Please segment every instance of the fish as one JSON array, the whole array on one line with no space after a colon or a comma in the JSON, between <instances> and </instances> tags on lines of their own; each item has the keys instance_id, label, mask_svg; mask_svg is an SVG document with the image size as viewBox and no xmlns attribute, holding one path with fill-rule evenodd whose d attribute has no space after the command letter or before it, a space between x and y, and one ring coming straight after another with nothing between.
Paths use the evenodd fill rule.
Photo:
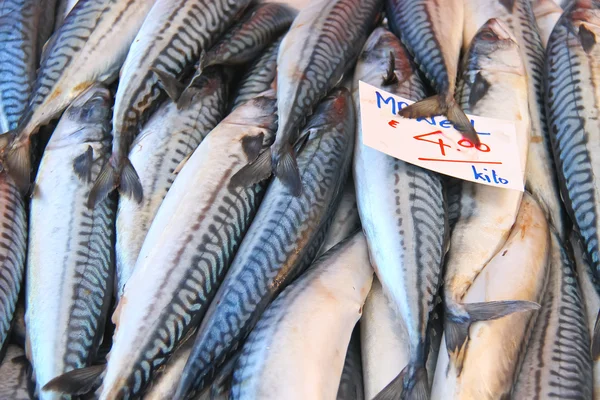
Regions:
<instances>
[{"instance_id":1,"label":"fish","mask_svg":"<svg viewBox=\"0 0 600 400\"><path fill-rule=\"evenodd\" d=\"M250 166L242 178L249 183L259 181L273 174L292 190L294 196L300 196L302 189L299 171L293 146L304 120L318 102L335 86L341 81L345 73L354 65L363 45L376 22L381 10L383 0L313 0L300 11L279 47L278 57L277 90L279 121L279 126L275 142L269 151L262 154L259 163Z\"/></svg>"},{"instance_id":2,"label":"fish","mask_svg":"<svg viewBox=\"0 0 600 400\"><path fill-rule=\"evenodd\" d=\"M598 318L600 307L600 287L593 271L586 258L584 247L580 238L574 230L570 236L570 244L572 249L576 271L582 298L584 302L587 322L586 326L591 339L596 340L600 337L594 333L599 326ZM597 343L592 342L591 347L591 354L593 366L593 399L600 398L600 358L598 351L600 348Z\"/></svg>"},{"instance_id":3,"label":"fish","mask_svg":"<svg viewBox=\"0 0 600 400\"><path fill-rule=\"evenodd\" d=\"M132 165L138 173L143 190L146 194L141 204L130 198L123 196L119 201L116 224L117 236L116 248L117 298L122 296L125 284L131 275L149 228L160 206L175 178L175 172L186 159L198 146L204 138L224 118L227 99L227 84L226 79L218 68L204 73L197 83L185 109L179 109L177 103L167 100L153 115L133 142L129 155Z\"/></svg>"},{"instance_id":4,"label":"fish","mask_svg":"<svg viewBox=\"0 0 600 400\"><path fill-rule=\"evenodd\" d=\"M11 322L16 314L17 304L24 276L27 239L27 219L24 201L11 177L3 170L0 174L0 261L0 307L0 351L8 340L11 329Z\"/></svg>"},{"instance_id":5,"label":"fish","mask_svg":"<svg viewBox=\"0 0 600 400\"><path fill-rule=\"evenodd\" d=\"M49 16L46 11L49 7L53 7L54 0L1 0L0 5L0 134L15 129L24 112L36 78L36 72L43 46L51 32L53 21L53 16Z\"/></svg>"},{"instance_id":6,"label":"fish","mask_svg":"<svg viewBox=\"0 0 600 400\"><path fill-rule=\"evenodd\" d=\"M439 174L405 162L363 145L363 131L359 128L357 133L353 169L358 210L363 230L367 239L371 262L384 291L407 330L410 360L399 376L390 383L377 398L387 398L395 393L404 398L420 398L428 393L428 375L426 368L429 316L435 305L435 300L443 275L442 265L447 246L448 233L447 212L442 178ZM393 33L382 28L377 28L368 39L355 70L353 91L356 104L359 104L358 83L362 81L397 95L416 100L426 97L425 88L417 69L406 49Z\"/></svg>"},{"instance_id":7,"label":"fish","mask_svg":"<svg viewBox=\"0 0 600 400\"><path fill-rule=\"evenodd\" d=\"M166 92L173 101L178 101L184 88L180 81L191 69L199 57L202 50L208 48L228 27L247 6L252 0L156 0L148 15L136 36L124 62L116 95L113 120L113 136L112 155L105 165L90 194L89 205L92 206L118 188L122 196L133 198L137 203L141 203L143 198L143 189L138 176L128 157L131 143L153 111L158 107Z\"/></svg>"},{"instance_id":8,"label":"fish","mask_svg":"<svg viewBox=\"0 0 600 400\"><path fill-rule=\"evenodd\" d=\"M5 357L0 363L0 376L2 376L2 380L0 380L0 398L14 400L30 400L28 389L27 362L25 356L25 351L17 345L12 344L8 346Z\"/></svg>"},{"instance_id":9,"label":"fish","mask_svg":"<svg viewBox=\"0 0 600 400\"><path fill-rule=\"evenodd\" d=\"M340 88L334 90L321 102L303 130L304 143L298 157L298 163L304 189L300 197L296 197L286 185L276 179L272 182L228 272L202 322L192 353L184 370L176 398L182 398L201 390L220 363L235 350L252 329L270 301L311 264L321 246L340 199L343 186L349 171L355 128L354 106L348 90ZM235 184L245 186L245 181L231 181Z\"/></svg>"},{"instance_id":10,"label":"fish","mask_svg":"<svg viewBox=\"0 0 600 400\"><path fill-rule=\"evenodd\" d=\"M297 10L301 10L310 4L311 0L261 0L265 3L281 3L293 8Z\"/></svg>"},{"instance_id":11,"label":"fish","mask_svg":"<svg viewBox=\"0 0 600 400\"><path fill-rule=\"evenodd\" d=\"M355 187L350 178L343 189L342 196L337 209L335 213L322 245L316 257L317 258L354 233L360 226L360 221L356 202Z\"/></svg>"},{"instance_id":12,"label":"fish","mask_svg":"<svg viewBox=\"0 0 600 400\"><path fill-rule=\"evenodd\" d=\"M55 31L59 29L63 22L66 17L75 6L79 0L57 0L57 3L55 19Z\"/></svg>"},{"instance_id":13,"label":"fish","mask_svg":"<svg viewBox=\"0 0 600 400\"><path fill-rule=\"evenodd\" d=\"M89 366L94 359L102 339L111 301L114 275L113 254L116 199L108 198L92 211L87 208L86 200L93 182L110 150L110 114L112 99L109 89L99 84L90 87L74 100L64 113L44 152L35 182L35 188L31 201L26 276L26 351L33 368L37 395L41 400L65 398L58 391L63 391L59 377L73 370Z\"/></svg>"},{"instance_id":14,"label":"fish","mask_svg":"<svg viewBox=\"0 0 600 400\"><path fill-rule=\"evenodd\" d=\"M434 380L431 397L432 400L445 399L478 400L511 398L510 394L535 319L539 317L536 312L514 313L500 319L475 322L471 328L469 347L460 369L452 363L450 354L442 350L439 355ZM476 307L493 303L501 303L518 299L535 304L534 309L539 309L539 304L542 300L548 279L548 265L551 247L549 225L540 206L530 195L525 193L515 223L508 239L475 279L463 299L465 305ZM448 339L449 331L446 329L442 342Z\"/></svg>"},{"instance_id":15,"label":"fish","mask_svg":"<svg viewBox=\"0 0 600 400\"><path fill-rule=\"evenodd\" d=\"M30 188L31 160L30 156L31 138L41 127L57 116L77 97L96 82L110 84L116 79L130 46L154 0L140 0L109 2L102 0L81 0L73 9L57 32L52 36L42 56L40 69L30 98L16 129L7 134L9 138L14 138L4 150L4 166L24 193Z\"/></svg>"},{"instance_id":16,"label":"fish","mask_svg":"<svg viewBox=\"0 0 600 400\"><path fill-rule=\"evenodd\" d=\"M414 57L416 63L424 73L437 94L419 101L402 109L398 114L403 117L410 118L431 117L437 115L445 115L462 135L477 146L479 139L471 122L455 99L456 81L459 63L463 21L463 0L385 0L385 9L391 31L402 39L403 43Z\"/></svg>"},{"instance_id":17,"label":"fish","mask_svg":"<svg viewBox=\"0 0 600 400\"><path fill-rule=\"evenodd\" d=\"M338 400L364 400L362 365L360 347L360 326L357 324L353 330L346 354L341 379L336 398Z\"/></svg>"},{"instance_id":18,"label":"fish","mask_svg":"<svg viewBox=\"0 0 600 400\"><path fill-rule=\"evenodd\" d=\"M551 232L550 258L548 269L548 283L534 327L526 349L522 366L512 391L512 399L563 399L567 398L592 399L592 361L590 353L590 338L586 320L585 307L577 279L574 266L567 249L561 242L556 232Z\"/></svg>"},{"instance_id":19,"label":"fish","mask_svg":"<svg viewBox=\"0 0 600 400\"><path fill-rule=\"evenodd\" d=\"M309 270L284 290L266 310L244 344L234 372L231 399L335 399L343 369L345 353L351 338L352 331L361 314L362 308L373 278L373 270L369 263L367 245L363 234L359 232L317 260Z\"/></svg>"},{"instance_id":20,"label":"fish","mask_svg":"<svg viewBox=\"0 0 600 400\"><path fill-rule=\"evenodd\" d=\"M264 50L263 54L254 61L248 68L242 77L233 94L232 110L249 100L259 95L265 91L271 88L277 74L277 54L283 37L280 37Z\"/></svg>"},{"instance_id":21,"label":"fish","mask_svg":"<svg viewBox=\"0 0 600 400\"><path fill-rule=\"evenodd\" d=\"M556 4L553 0L532 0L532 10L536 20L538 29L543 47L546 48L549 38L556 23L561 16L563 11L561 7Z\"/></svg>"},{"instance_id":22,"label":"fish","mask_svg":"<svg viewBox=\"0 0 600 400\"><path fill-rule=\"evenodd\" d=\"M296 10L279 3L259 3L247 11L243 19L238 22L230 29L209 49L201 56L199 68L203 70L207 67L215 65L241 65L253 61L270 44L281 35L287 31L297 14Z\"/></svg>"},{"instance_id":23,"label":"fish","mask_svg":"<svg viewBox=\"0 0 600 400\"><path fill-rule=\"evenodd\" d=\"M116 329L100 396L100 400L140 397L160 368L190 331L196 328L213 298L257 210L266 189L265 183L247 187L232 186L231 177L272 143L277 126L276 101L272 93L252 100L239 107L219 123L204 139L180 171L159 208L146 237L134 269L112 318Z\"/></svg>"},{"instance_id":24,"label":"fish","mask_svg":"<svg viewBox=\"0 0 600 400\"><path fill-rule=\"evenodd\" d=\"M546 103L549 126L564 203L577 231L581 235L586 252L586 256L597 278L600 278L599 218L600 204L595 199L600 195L598 184L600 176L600 160L596 158L597 152L593 144L597 137L600 141L600 126L595 118L598 114L597 105L600 98L600 88L595 86L598 79L597 73L600 67L600 45L596 44L600 36L600 0L579 0L572 2L558 22L548 42L546 69Z\"/></svg>"},{"instance_id":25,"label":"fish","mask_svg":"<svg viewBox=\"0 0 600 400\"><path fill-rule=\"evenodd\" d=\"M476 321L484 321L502 317L514 312L532 310L532 302L506 301L479 303L475 306L464 304L463 298L476 278L505 243L517 216L523 193L519 191L484 185L467 181L461 181L459 190L454 191L454 202L458 202L458 218L454 224L448 252L446 256L444 284L446 346L452 362L460 375L462 362L467 352L470 325ZM463 72L459 84L459 97L462 107L470 114L516 122L516 138L521 166L521 172L525 170L529 139L529 121L526 73L517 42L506 26L500 20L490 19L477 33L463 62Z\"/></svg>"},{"instance_id":26,"label":"fish","mask_svg":"<svg viewBox=\"0 0 600 400\"><path fill-rule=\"evenodd\" d=\"M514 37L519 47L526 73L528 96L529 131L530 139L525 173L526 177L525 187L533 195L544 210L548 219L560 234L562 239L566 237L570 224L561 201L559 185L552 150L544 104L544 85L543 80L545 60L544 49L540 35L537 29L535 17L532 11L531 0L465 0L465 22L463 48L466 52L470 43L482 25L492 18L500 20Z\"/></svg>"}]
</instances>

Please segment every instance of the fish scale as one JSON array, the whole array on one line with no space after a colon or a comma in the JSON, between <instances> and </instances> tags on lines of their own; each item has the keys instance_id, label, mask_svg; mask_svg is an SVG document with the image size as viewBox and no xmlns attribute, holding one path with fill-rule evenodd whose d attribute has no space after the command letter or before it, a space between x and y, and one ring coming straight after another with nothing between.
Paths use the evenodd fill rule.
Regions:
<instances>
[{"instance_id":1,"label":"fish scale","mask_svg":"<svg viewBox=\"0 0 600 400\"><path fill-rule=\"evenodd\" d=\"M301 197L292 196L288 188L277 180L272 183L228 273L199 330L195 345L184 371L178 394L182 397L185 393L202 389L203 381L214 373L214 369L229 355L251 330L269 302L278 293L293 279L310 265L323 241L348 169L352 147L351 135L354 131L354 119L351 99L346 91L337 89L320 105L304 130L309 135L306 146L298 156L298 160L304 188Z\"/></svg>"},{"instance_id":2,"label":"fish scale","mask_svg":"<svg viewBox=\"0 0 600 400\"><path fill-rule=\"evenodd\" d=\"M1 172L0 177L0 303L0 349L2 348L10 329L23 278L25 262L27 229L26 224L26 217L24 204L16 186L6 172Z\"/></svg>"},{"instance_id":3,"label":"fish scale","mask_svg":"<svg viewBox=\"0 0 600 400\"><path fill-rule=\"evenodd\" d=\"M600 2L596 0L574 1L559 21L550 38L548 45L547 80L546 103L552 139L558 171L562 186L564 200L571 217L584 241L587 255L596 276L600 276L600 259L598 237L598 216L600 212L600 203L594 201L598 196L598 175L600 171L600 160L597 156L597 142L600 138L600 127L597 122L600 95L598 83L600 79L600 47L597 43L586 52L580 40L580 35L588 29L596 35L600 35L600 31L597 27L600 20Z\"/></svg>"}]
</instances>

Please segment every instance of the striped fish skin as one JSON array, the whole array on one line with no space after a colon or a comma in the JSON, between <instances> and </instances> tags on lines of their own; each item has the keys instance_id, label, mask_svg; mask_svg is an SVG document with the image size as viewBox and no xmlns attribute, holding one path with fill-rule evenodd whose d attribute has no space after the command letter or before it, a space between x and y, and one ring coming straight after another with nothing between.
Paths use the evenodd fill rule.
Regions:
<instances>
[{"instance_id":1,"label":"striped fish skin","mask_svg":"<svg viewBox=\"0 0 600 400\"><path fill-rule=\"evenodd\" d=\"M600 138L600 126L597 122L600 90L595 84L600 81L600 46L595 43L600 34L600 0L580 0L574 2L565 12L554 29L548 44L546 71L546 103L553 147L564 201L573 222L583 239L585 245L587 257L597 277L600 277L599 217L600 205L598 201L600 178L600 161L596 143Z\"/></svg>"},{"instance_id":2,"label":"striped fish skin","mask_svg":"<svg viewBox=\"0 0 600 400\"><path fill-rule=\"evenodd\" d=\"M390 299L395 311L406 326L409 340L410 358L404 383L400 382L400 389L413 390L427 390L425 366L427 355L427 329L430 314L435 305L435 298L442 280L442 264L447 245L447 220L444 190L441 175L407 163L365 146L362 139L363 131L359 129L356 141L356 149L354 157L354 178L357 189L357 201L360 218L369 246L371 261L386 295ZM418 75L417 67L411 62L408 52L391 32L378 27L367 41L356 68L354 80L355 101L358 105L358 80L363 81L404 97L417 100L425 97L424 87ZM392 55L395 61L390 79L388 73ZM415 385L407 383L416 379L418 374L420 382Z\"/></svg>"},{"instance_id":3,"label":"striped fish skin","mask_svg":"<svg viewBox=\"0 0 600 400\"><path fill-rule=\"evenodd\" d=\"M545 212L548 219L558 232L562 240L566 238L570 224L563 208L553 155L544 105L544 80L545 54L540 35L536 27L536 21L532 9L531 0L465 0L465 22L463 48L466 51L473 38L482 25L491 18L499 19L514 36L519 46L526 71L528 95L528 112L530 120L530 141L526 169L526 189L531 192Z\"/></svg>"},{"instance_id":4,"label":"striped fish skin","mask_svg":"<svg viewBox=\"0 0 600 400\"><path fill-rule=\"evenodd\" d=\"M0 381L0 398L14 400L30 400L29 392L27 388L28 382L26 366L27 368L27 363L23 361L13 362L13 359L19 357L23 357L25 354L24 350L18 346L12 344L8 346L4 360L0 362L0 375L2 378Z\"/></svg>"},{"instance_id":5,"label":"striped fish skin","mask_svg":"<svg viewBox=\"0 0 600 400\"><path fill-rule=\"evenodd\" d=\"M370 288L373 277L373 271L369 263L366 242L362 233L357 233L331 252L318 259L309 270L282 292L263 314L244 345L234 373L231 398L248 400L257 399L335 399L342 373L345 355L353 328L360 317L363 305Z\"/></svg>"},{"instance_id":6,"label":"striped fish skin","mask_svg":"<svg viewBox=\"0 0 600 400\"><path fill-rule=\"evenodd\" d=\"M86 367L93 361L103 335L112 293L114 269L113 262L114 224L116 201L112 197L106 200L93 210L87 209L86 200L92 185L91 179L97 175L110 150L110 111L112 103L110 92L100 85L94 85L77 98L64 113L45 150L35 182L36 188L31 201L29 239L26 275L26 341L27 355L32 365L40 399L64 399L59 393L40 390L48 381L71 370ZM89 179L82 179L76 172L78 162L86 158L86 154L89 158ZM61 185L57 191L57 181Z\"/></svg>"},{"instance_id":7,"label":"striped fish skin","mask_svg":"<svg viewBox=\"0 0 600 400\"><path fill-rule=\"evenodd\" d=\"M276 104L273 91L270 97L257 98L239 107L208 134L181 170L163 201L149 230L134 270L126 286L113 319L117 327L100 398L104 400L139 397L151 380L189 330L195 328L204 314L226 272L257 209L267 185L263 184L246 187L230 187L231 177L257 155L257 151L268 148L272 143L276 126Z\"/></svg>"},{"instance_id":8,"label":"striped fish skin","mask_svg":"<svg viewBox=\"0 0 600 400\"><path fill-rule=\"evenodd\" d=\"M277 55L283 36L271 44L258 59L253 62L246 72L237 86L235 94L232 96L233 100L233 109L271 88L277 74Z\"/></svg>"},{"instance_id":9,"label":"striped fish skin","mask_svg":"<svg viewBox=\"0 0 600 400\"><path fill-rule=\"evenodd\" d=\"M174 172L187 155L191 155L204 138L224 117L227 98L225 78L220 71L213 71L202 76L196 84L193 97L189 105L180 110L176 104L168 99L152 117L132 145L129 157L139 176L145 195L142 203L138 204L135 200L124 196L120 198L117 214L116 270L117 274L117 296L121 297L125 284L132 273L144 240L154 218L176 176Z\"/></svg>"},{"instance_id":10,"label":"striped fish skin","mask_svg":"<svg viewBox=\"0 0 600 400\"><path fill-rule=\"evenodd\" d=\"M490 321L481 321L470 328L470 341L461 371L452 362L447 352L440 351L435 374L431 400L477 400L508 399L521 363L537 312L521 312ZM548 266L551 246L549 226L542 210L535 200L529 195L525 193L513 228L508 239L481 273L475 279L464 298L465 304L487 304L492 301L501 302L517 299L526 301L541 302L548 279ZM446 328L443 338L448 339L449 332Z\"/></svg>"},{"instance_id":11,"label":"striped fish skin","mask_svg":"<svg viewBox=\"0 0 600 400\"><path fill-rule=\"evenodd\" d=\"M293 279L310 265L323 242L326 231L337 206L350 165L355 127L353 102L346 89L335 89L319 106L303 130L308 136L305 147L297 157L304 189L300 197L294 196L288 188L277 179L272 182L256 216L222 284L201 325L192 354L184 371L178 394L181 399L185 393L200 390L215 369L239 344L248 334L270 301Z\"/></svg>"},{"instance_id":12,"label":"striped fish skin","mask_svg":"<svg viewBox=\"0 0 600 400\"><path fill-rule=\"evenodd\" d=\"M322 245L316 257L317 258L348 237L360 228L360 220L358 212L354 184L350 178L344 187L340 201Z\"/></svg>"},{"instance_id":13,"label":"striped fish skin","mask_svg":"<svg viewBox=\"0 0 600 400\"><path fill-rule=\"evenodd\" d=\"M532 0L532 10L535 17L543 47L546 48L550 36L554 27L561 16L563 11L561 7L556 4L553 0Z\"/></svg>"},{"instance_id":14,"label":"striped fish skin","mask_svg":"<svg viewBox=\"0 0 600 400\"><path fill-rule=\"evenodd\" d=\"M229 30L205 53L201 62L201 68L213 65L240 65L251 61L255 58L270 44L290 27L297 13L294 9L282 4L272 3L259 4L248 10L244 18Z\"/></svg>"},{"instance_id":15,"label":"striped fish skin","mask_svg":"<svg viewBox=\"0 0 600 400\"><path fill-rule=\"evenodd\" d=\"M0 179L0 308L0 350L6 341L11 327L11 322L15 313L19 294L23 279L25 263L27 230L26 213L23 200L10 176L5 172L0 172Z\"/></svg>"},{"instance_id":16,"label":"striped fish skin","mask_svg":"<svg viewBox=\"0 0 600 400\"><path fill-rule=\"evenodd\" d=\"M56 14L55 19L55 31L57 31L62 25L66 17L75 6L79 0L57 0Z\"/></svg>"},{"instance_id":17,"label":"striped fish skin","mask_svg":"<svg viewBox=\"0 0 600 400\"><path fill-rule=\"evenodd\" d=\"M541 308L528 343L522 367L512 393L514 399L592 399L592 362L590 352L590 341L585 312L585 306L576 276L575 269L569 255L554 231L551 236L551 246L547 287L541 304Z\"/></svg>"},{"instance_id":18,"label":"striped fish skin","mask_svg":"<svg viewBox=\"0 0 600 400\"><path fill-rule=\"evenodd\" d=\"M279 117L279 125L276 140L271 149L273 173L297 194L301 189L296 170L292 172L294 163L291 145L306 116L310 114L313 108L342 78L344 74L355 62L363 46L375 23L382 6L382 0L313 0L301 10L279 48L278 59L277 90Z\"/></svg>"},{"instance_id":19,"label":"striped fish skin","mask_svg":"<svg viewBox=\"0 0 600 400\"><path fill-rule=\"evenodd\" d=\"M358 323L353 332L347 350L341 379L336 398L338 400L364 400L363 378L360 341L360 327Z\"/></svg>"}]
</instances>

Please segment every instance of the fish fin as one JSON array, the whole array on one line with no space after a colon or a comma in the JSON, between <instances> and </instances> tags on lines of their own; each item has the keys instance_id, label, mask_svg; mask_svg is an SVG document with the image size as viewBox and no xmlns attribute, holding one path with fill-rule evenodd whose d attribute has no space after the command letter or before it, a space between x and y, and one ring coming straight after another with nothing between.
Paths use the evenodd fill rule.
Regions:
<instances>
[{"instance_id":1,"label":"fish fin","mask_svg":"<svg viewBox=\"0 0 600 400\"><path fill-rule=\"evenodd\" d=\"M478 136L470 120L466 115L460 106L453 100L447 106L447 111L445 115L447 116L448 120L452 122L456 130L458 130L463 136L474 144L479 146L480 141Z\"/></svg>"},{"instance_id":2,"label":"fish fin","mask_svg":"<svg viewBox=\"0 0 600 400\"><path fill-rule=\"evenodd\" d=\"M399 375L395 378L383 389L377 394L374 400L396 400L400 399L407 400L427 400L429 396L427 372L424 367L416 367L413 365L409 364L401 371Z\"/></svg>"},{"instance_id":3,"label":"fish fin","mask_svg":"<svg viewBox=\"0 0 600 400\"><path fill-rule=\"evenodd\" d=\"M156 74L163 88L169 97L173 102L177 102L185 88L185 85L180 82L175 76L167 72L151 67L150 70Z\"/></svg>"},{"instance_id":4,"label":"fish fin","mask_svg":"<svg viewBox=\"0 0 600 400\"><path fill-rule=\"evenodd\" d=\"M206 67L210 66L209 62L207 59L207 52L204 50L202 50L200 56L198 63L196 75L198 75L202 74L202 72Z\"/></svg>"},{"instance_id":5,"label":"fish fin","mask_svg":"<svg viewBox=\"0 0 600 400\"><path fill-rule=\"evenodd\" d=\"M92 188L89 195L87 204L88 208L92 209L99 203L108 197L111 192L118 187L117 171L109 160L103 167Z\"/></svg>"},{"instance_id":6,"label":"fish fin","mask_svg":"<svg viewBox=\"0 0 600 400\"><path fill-rule=\"evenodd\" d=\"M594 327L592 341L592 358L595 362L596 361L600 355L600 311L599 311Z\"/></svg>"},{"instance_id":7,"label":"fish fin","mask_svg":"<svg viewBox=\"0 0 600 400\"><path fill-rule=\"evenodd\" d=\"M101 384L101 376L106 368L106 364L102 364L73 370L58 376L49 381L42 389L44 391L49 391L73 395L82 395L90 392L97 385Z\"/></svg>"},{"instance_id":8,"label":"fish fin","mask_svg":"<svg viewBox=\"0 0 600 400\"><path fill-rule=\"evenodd\" d=\"M511 13L513 12L515 3L515 0L499 0L500 4L503 5L508 12Z\"/></svg>"},{"instance_id":9,"label":"fish fin","mask_svg":"<svg viewBox=\"0 0 600 400\"><path fill-rule=\"evenodd\" d=\"M302 194L302 183L296 159L294 155L293 148L288 144L287 144L278 160L274 164L274 173L289 190L293 196L298 197Z\"/></svg>"},{"instance_id":10,"label":"fish fin","mask_svg":"<svg viewBox=\"0 0 600 400\"><path fill-rule=\"evenodd\" d=\"M30 363L25 355L21 355L15 357L10 360L13 364L27 365Z\"/></svg>"},{"instance_id":11,"label":"fish fin","mask_svg":"<svg viewBox=\"0 0 600 400\"><path fill-rule=\"evenodd\" d=\"M31 167L30 144L29 138L25 141L16 143L8 152L5 162L6 162L7 170L22 194L26 194L30 189L30 175Z\"/></svg>"},{"instance_id":12,"label":"fish fin","mask_svg":"<svg viewBox=\"0 0 600 400\"><path fill-rule=\"evenodd\" d=\"M304 148L307 143L311 133L312 129L306 131L298 137L294 144L293 143L293 147L295 154L299 154Z\"/></svg>"},{"instance_id":13,"label":"fish fin","mask_svg":"<svg viewBox=\"0 0 600 400\"><path fill-rule=\"evenodd\" d=\"M253 136L247 135L242 138L242 148L246 156L249 163L253 163L259 156L263 147L264 133L260 132L262 133Z\"/></svg>"},{"instance_id":14,"label":"fish fin","mask_svg":"<svg viewBox=\"0 0 600 400\"><path fill-rule=\"evenodd\" d=\"M402 109L398 112L398 115L404 118L421 118L430 117L438 115L442 115L446 113L446 108L441 96L439 95L435 95L414 103Z\"/></svg>"},{"instance_id":15,"label":"fish fin","mask_svg":"<svg viewBox=\"0 0 600 400\"><path fill-rule=\"evenodd\" d=\"M73 162L73 168L76 175L83 181L87 183L91 181L91 171L93 163L93 148L90 146L88 146L87 150L83 153L75 158Z\"/></svg>"},{"instance_id":16,"label":"fish fin","mask_svg":"<svg viewBox=\"0 0 600 400\"><path fill-rule=\"evenodd\" d=\"M495 301L463 304L463 306L468 313L472 321L472 322L493 320L515 313L537 310L541 307L538 303L530 301L514 300L512 301Z\"/></svg>"},{"instance_id":17,"label":"fish fin","mask_svg":"<svg viewBox=\"0 0 600 400\"><path fill-rule=\"evenodd\" d=\"M138 175L133 166L128 158L125 158L123 167L121 171L119 183L119 193L124 196L134 199L138 204L142 202L143 196L143 189Z\"/></svg>"},{"instance_id":18,"label":"fish fin","mask_svg":"<svg viewBox=\"0 0 600 400\"><path fill-rule=\"evenodd\" d=\"M478 72L471 86L471 90L469 95L469 99L468 101L470 106L472 107L487 94L491 86L489 82L485 78L481 72Z\"/></svg>"},{"instance_id":19,"label":"fish fin","mask_svg":"<svg viewBox=\"0 0 600 400\"><path fill-rule=\"evenodd\" d=\"M585 23L582 23L579 27L579 31L578 33L580 42L586 54L590 53L597 42L596 37L593 31L592 31L586 27Z\"/></svg>"},{"instance_id":20,"label":"fish fin","mask_svg":"<svg viewBox=\"0 0 600 400\"><path fill-rule=\"evenodd\" d=\"M258 183L269 178L272 174L271 153L271 149L267 149L259 154L255 161L241 168L237 173L232 176L229 186L231 187L248 186Z\"/></svg>"},{"instance_id":21,"label":"fish fin","mask_svg":"<svg viewBox=\"0 0 600 400\"><path fill-rule=\"evenodd\" d=\"M389 61L388 68L385 75L383 77L382 85L386 86L394 84L398 82L398 76L396 75L395 68L395 58L394 53L390 51L389 56Z\"/></svg>"},{"instance_id":22,"label":"fish fin","mask_svg":"<svg viewBox=\"0 0 600 400\"><path fill-rule=\"evenodd\" d=\"M173 173L174 174L179 174L179 173L183 168L187 162L191 157L193 153L194 152L190 152L177 166L174 170Z\"/></svg>"}]
</instances>

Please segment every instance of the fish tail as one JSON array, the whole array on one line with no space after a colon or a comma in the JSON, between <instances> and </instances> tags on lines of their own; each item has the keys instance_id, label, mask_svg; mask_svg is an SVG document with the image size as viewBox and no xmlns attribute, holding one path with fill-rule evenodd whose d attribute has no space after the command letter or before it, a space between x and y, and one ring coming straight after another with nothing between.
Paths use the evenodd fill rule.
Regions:
<instances>
[{"instance_id":1,"label":"fish tail","mask_svg":"<svg viewBox=\"0 0 600 400\"><path fill-rule=\"evenodd\" d=\"M302 183L298 167L292 146L287 142L281 151L272 151L272 166L274 173L288 189L289 189L293 196L298 197L302 194Z\"/></svg>"},{"instance_id":2,"label":"fish tail","mask_svg":"<svg viewBox=\"0 0 600 400\"><path fill-rule=\"evenodd\" d=\"M55 377L43 386L42 391L48 391L75 396L79 396L87 394L97 389L102 384L102 376L106 368L106 364L105 364L76 369Z\"/></svg>"},{"instance_id":3,"label":"fish tail","mask_svg":"<svg viewBox=\"0 0 600 400\"><path fill-rule=\"evenodd\" d=\"M118 187L118 174L110 159L102 168L89 194L87 206L91 209L106 198L112 191Z\"/></svg>"},{"instance_id":4,"label":"fish tail","mask_svg":"<svg viewBox=\"0 0 600 400\"><path fill-rule=\"evenodd\" d=\"M123 158L121 167L117 167L111 158L103 167L94 184L90 192L88 199L88 207L92 208L99 203L108 197L113 190L119 188L119 193L126 197L134 199L137 203L141 203L143 196L143 190L138 176L133 166L128 158Z\"/></svg>"},{"instance_id":5,"label":"fish tail","mask_svg":"<svg viewBox=\"0 0 600 400\"><path fill-rule=\"evenodd\" d=\"M447 105L447 111L445 115L447 116L448 120L452 122L455 128L467 139L475 145L479 145L480 141L477 133L472 125L470 120L460 106L456 102L453 98Z\"/></svg>"},{"instance_id":6,"label":"fish tail","mask_svg":"<svg viewBox=\"0 0 600 400\"><path fill-rule=\"evenodd\" d=\"M30 176L31 168L31 156L30 152L31 144L29 138L22 140L17 140L12 143L8 149L5 160L5 166L9 174L13 179L22 194L24 194L28 192L31 186Z\"/></svg>"},{"instance_id":7,"label":"fish tail","mask_svg":"<svg viewBox=\"0 0 600 400\"><path fill-rule=\"evenodd\" d=\"M169 97L172 101L177 103L181 95L185 88L185 85L178 80L175 76L167 72L161 70L157 68L151 67L150 70L157 76L158 80L165 91Z\"/></svg>"},{"instance_id":8,"label":"fish tail","mask_svg":"<svg viewBox=\"0 0 600 400\"><path fill-rule=\"evenodd\" d=\"M138 204L142 202L143 196L143 189L138 175L133 166L128 158L124 158L123 166L120 174L120 178L119 193L123 196L134 199Z\"/></svg>"},{"instance_id":9,"label":"fish tail","mask_svg":"<svg viewBox=\"0 0 600 400\"><path fill-rule=\"evenodd\" d=\"M469 337L469 329L473 323L481 321L488 321L498 319L511 314L519 312L523 312L540 309L540 305L534 302L528 301L517 301L495 301L476 303L447 305L445 323L446 344L448 353L451 360L455 366L459 376L461 372L468 347Z\"/></svg>"},{"instance_id":10,"label":"fish tail","mask_svg":"<svg viewBox=\"0 0 600 400\"><path fill-rule=\"evenodd\" d=\"M249 186L260 182L269 178L272 173L271 154L271 150L269 147L268 149L259 154L257 159L243 167L236 173L232 177L230 183L230 187Z\"/></svg>"},{"instance_id":11,"label":"fish tail","mask_svg":"<svg viewBox=\"0 0 600 400\"><path fill-rule=\"evenodd\" d=\"M427 372L425 367L421 365L409 364L401 371L399 375L390 382L382 391L378 393L374 400L427 400L429 397L429 388Z\"/></svg>"},{"instance_id":12,"label":"fish tail","mask_svg":"<svg viewBox=\"0 0 600 400\"><path fill-rule=\"evenodd\" d=\"M600 355L600 310L599 310L594 327L592 341L592 348L591 350L592 354L592 358L595 362L596 361Z\"/></svg>"}]
</instances>

